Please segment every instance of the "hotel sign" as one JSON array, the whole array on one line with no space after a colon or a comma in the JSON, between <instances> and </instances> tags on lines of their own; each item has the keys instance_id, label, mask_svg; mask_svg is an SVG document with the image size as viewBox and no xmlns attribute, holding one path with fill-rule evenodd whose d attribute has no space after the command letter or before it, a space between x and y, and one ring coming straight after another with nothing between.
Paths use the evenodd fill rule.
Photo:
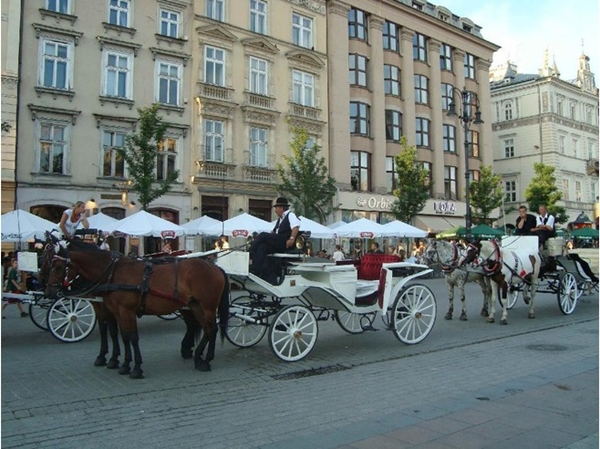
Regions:
<instances>
[{"instance_id":1,"label":"hotel sign","mask_svg":"<svg viewBox=\"0 0 600 449\"><path fill-rule=\"evenodd\" d=\"M454 202L448 201L434 201L433 205L435 213L437 214L454 215L456 212L456 205Z\"/></svg>"},{"instance_id":2,"label":"hotel sign","mask_svg":"<svg viewBox=\"0 0 600 449\"><path fill-rule=\"evenodd\" d=\"M378 199L377 197L370 197L366 198L362 197L358 197L356 200L356 204L360 207L367 207L371 209L386 209L391 210L394 201L382 197Z\"/></svg>"}]
</instances>

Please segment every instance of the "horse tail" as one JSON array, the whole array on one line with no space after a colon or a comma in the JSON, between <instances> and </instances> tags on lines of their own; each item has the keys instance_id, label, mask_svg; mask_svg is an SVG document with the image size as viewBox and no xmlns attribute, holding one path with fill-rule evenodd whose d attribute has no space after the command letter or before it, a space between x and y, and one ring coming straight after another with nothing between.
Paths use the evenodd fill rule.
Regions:
<instances>
[{"instance_id":1,"label":"horse tail","mask_svg":"<svg viewBox=\"0 0 600 449\"><path fill-rule=\"evenodd\" d=\"M230 289L228 275L223 269L219 267L223 275L224 280L225 284L223 290L219 304L218 310L219 318L219 325L221 337L221 342L224 342L225 335L227 331L229 315L230 301Z\"/></svg>"}]
</instances>

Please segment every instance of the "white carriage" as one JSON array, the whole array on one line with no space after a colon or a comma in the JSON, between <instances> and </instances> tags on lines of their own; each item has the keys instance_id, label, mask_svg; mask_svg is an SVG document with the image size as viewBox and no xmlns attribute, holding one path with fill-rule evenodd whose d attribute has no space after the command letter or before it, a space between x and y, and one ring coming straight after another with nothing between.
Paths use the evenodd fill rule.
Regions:
<instances>
[{"instance_id":1,"label":"white carriage","mask_svg":"<svg viewBox=\"0 0 600 449\"><path fill-rule=\"evenodd\" d=\"M269 346L276 356L285 361L297 361L307 356L315 345L318 334L318 322L333 318L345 332L356 334L372 329L374 318L379 314L387 328L404 344L417 344L429 335L435 322L437 310L435 298L431 290L426 286L412 281L431 272L427 266L402 262L385 263L387 255L369 255L362 258L363 269L355 264L338 264L328 261L291 254L271 255L283 265L282 275L275 286L249 272L249 255L245 252L232 251L219 254L217 262L229 275L230 283L238 287L239 296L232 300L227 340L238 347L250 347L258 343L268 333ZM372 275L370 280L359 279L367 263Z\"/></svg>"}]
</instances>

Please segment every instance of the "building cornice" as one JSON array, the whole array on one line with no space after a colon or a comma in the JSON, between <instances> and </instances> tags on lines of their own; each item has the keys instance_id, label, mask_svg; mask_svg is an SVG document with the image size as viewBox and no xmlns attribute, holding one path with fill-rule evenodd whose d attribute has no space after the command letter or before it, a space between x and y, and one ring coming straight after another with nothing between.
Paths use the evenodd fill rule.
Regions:
<instances>
[{"instance_id":1,"label":"building cornice","mask_svg":"<svg viewBox=\"0 0 600 449\"><path fill-rule=\"evenodd\" d=\"M320 14L325 15L326 11L326 6L324 0L289 0L287 1L293 4L298 5L312 12Z\"/></svg>"}]
</instances>

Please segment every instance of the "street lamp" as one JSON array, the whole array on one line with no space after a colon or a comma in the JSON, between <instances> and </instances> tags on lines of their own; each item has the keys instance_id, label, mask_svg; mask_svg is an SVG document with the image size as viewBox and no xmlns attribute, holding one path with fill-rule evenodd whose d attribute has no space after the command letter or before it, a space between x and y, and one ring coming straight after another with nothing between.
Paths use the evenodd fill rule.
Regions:
<instances>
[{"instance_id":1,"label":"street lamp","mask_svg":"<svg viewBox=\"0 0 600 449\"><path fill-rule=\"evenodd\" d=\"M465 169L465 200L466 204L465 227L465 236L468 242L471 238L471 231L472 221L470 199L470 191L469 186L470 182L469 159L469 147L468 134L471 124L479 125L484 123L481 119L481 113L479 108L480 104L476 93L458 89L453 86L450 96L452 100L457 93L462 101L462 109L458 117L462 125L464 133L464 147ZM448 106L447 117L457 117L456 104L451 100ZM475 112L471 111L475 105Z\"/></svg>"}]
</instances>

